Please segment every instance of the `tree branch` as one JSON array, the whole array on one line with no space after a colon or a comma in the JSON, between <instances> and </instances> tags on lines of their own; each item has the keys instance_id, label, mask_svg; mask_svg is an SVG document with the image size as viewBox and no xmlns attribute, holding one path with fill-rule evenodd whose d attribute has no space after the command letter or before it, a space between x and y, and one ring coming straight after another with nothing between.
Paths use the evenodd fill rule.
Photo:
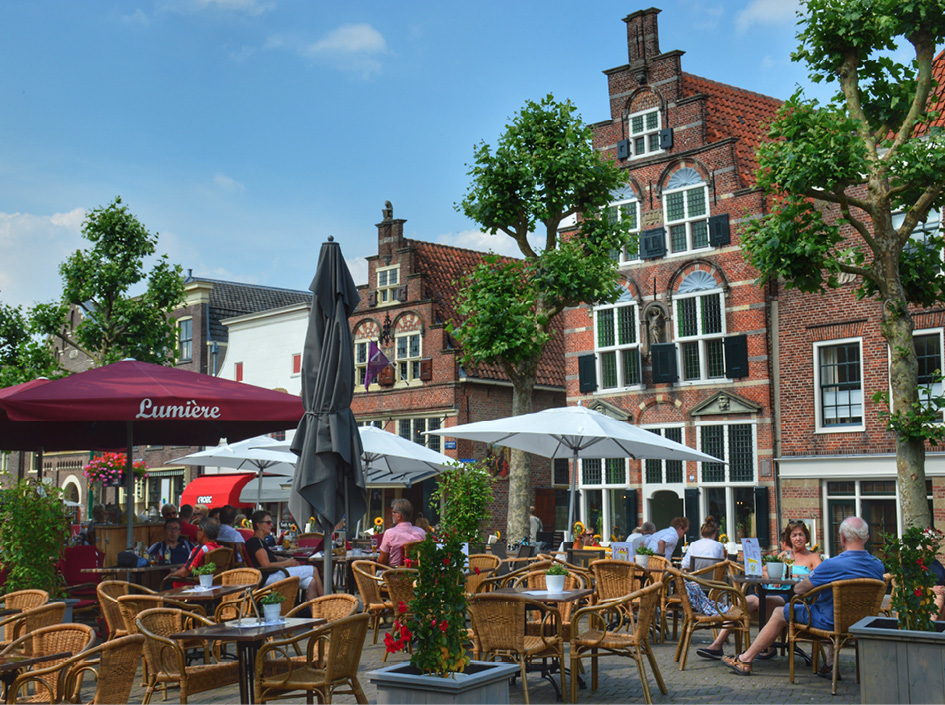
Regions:
<instances>
[{"instance_id":1,"label":"tree branch","mask_svg":"<svg viewBox=\"0 0 945 705\"><path fill-rule=\"evenodd\" d=\"M853 217L850 208L850 203L845 193L840 193L841 198L840 202L841 210L845 218L857 231L866 243L874 253L879 254L878 243L865 224L858 219ZM862 209L869 214L872 215L872 210Z\"/></svg>"},{"instance_id":2,"label":"tree branch","mask_svg":"<svg viewBox=\"0 0 945 705\"><path fill-rule=\"evenodd\" d=\"M940 183L928 187L922 194L905 215L904 221L897 234L897 243L900 248L904 247L911 237L914 230L919 222L919 213L926 213L928 208L936 201L941 194L945 185Z\"/></svg>"},{"instance_id":3,"label":"tree branch","mask_svg":"<svg viewBox=\"0 0 945 705\"><path fill-rule=\"evenodd\" d=\"M847 194L843 191L837 193L814 188L804 190L803 195L814 199L841 205L845 203L849 205L860 209L868 213L872 213L872 203Z\"/></svg>"},{"instance_id":4,"label":"tree branch","mask_svg":"<svg viewBox=\"0 0 945 705\"><path fill-rule=\"evenodd\" d=\"M875 141L871 132L869 122L862 108L858 76L859 54L856 49L849 48L845 51L839 72L839 83L846 99L849 113L857 121L857 130L867 147L871 161L875 163L879 160Z\"/></svg>"},{"instance_id":5,"label":"tree branch","mask_svg":"<svg viewBox=\"0 0 945 705\"><path fill-rule=\"evenodd\" d=\"M918 70L916 81L916 89L912 104L908 113L895 137L891 146L885 156L888 161L897 150L911 136L916 122L920 113L926 109L929 94L931 89L932 71L932 61L934 57L935 43L931 42L928 34L920 30L907 38L915 47Z\"/></svg>"}]
</instances>

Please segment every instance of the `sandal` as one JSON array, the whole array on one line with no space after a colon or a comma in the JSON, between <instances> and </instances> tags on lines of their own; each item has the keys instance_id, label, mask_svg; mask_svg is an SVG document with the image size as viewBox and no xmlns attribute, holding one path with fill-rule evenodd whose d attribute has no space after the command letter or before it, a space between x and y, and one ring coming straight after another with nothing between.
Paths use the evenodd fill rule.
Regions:
<instances>
[{"instance_id":1,"label":"sandal","mask_svg":"<svg viewBox=\"0 0 945 705\"><path fill-rule=\"evenodd\" d=\"M750 676L752 672L752 664L741 661L739 653L732 656L724 656L721 661L735 673L742 676Z\"/></svg>"},{"instance_id":2,"label":"sandal","mask_svg":"<svg viewBox=\"0 0 945 705\"><path fill-rule=\"evenodd\" d=\"M723 649L698 648L696 652L699 657L715 660L720 660L724 655Z\"/></svg>"},{"instance_id":3,"label":"sandal","mask_svg":"<svg viewBox=\"0 0 945 705\"><path fill-rule=\"evenodd\" d=\"M774 658L777 654L777 649L770 647L768 650L759 654L755 658L758 660L769 660Z\"/></svg>"}]
</instances>

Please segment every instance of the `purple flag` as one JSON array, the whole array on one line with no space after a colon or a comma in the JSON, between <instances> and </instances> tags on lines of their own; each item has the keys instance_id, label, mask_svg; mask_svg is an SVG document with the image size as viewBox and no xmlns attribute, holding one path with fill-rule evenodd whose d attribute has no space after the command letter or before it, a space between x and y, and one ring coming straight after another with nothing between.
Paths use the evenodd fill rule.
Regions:
<instances>
[{"instance_id":1,"label":"purple flag","mask_svg":"<svg viewBox=\"0 0 945 705\"><path fill-rule=\"evenodd\" d=\"M367 364L365 378L365 389L367 390L369 386L377 377L381 371L391 363L376 344L372 340L369 344Z\"/></svg>"}]
</instances>

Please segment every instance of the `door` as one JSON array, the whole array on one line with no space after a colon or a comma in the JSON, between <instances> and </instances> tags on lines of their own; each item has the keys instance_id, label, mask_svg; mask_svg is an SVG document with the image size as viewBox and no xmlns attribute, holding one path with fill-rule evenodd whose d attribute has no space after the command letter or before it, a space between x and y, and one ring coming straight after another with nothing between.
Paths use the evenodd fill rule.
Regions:
<instances>
[{"instance_id":1,"label":"door","mask_svg":"<svg viewBox=\"0 0 945 705\"><path fill-rule=\"evenodd\" d=\"M662 490L654 493L650 499L649 504L649 521L655 524L657 530L668 527L673 518L684 515L683 500L675 492L667 490Z\"/></svg>"}]
</instances>

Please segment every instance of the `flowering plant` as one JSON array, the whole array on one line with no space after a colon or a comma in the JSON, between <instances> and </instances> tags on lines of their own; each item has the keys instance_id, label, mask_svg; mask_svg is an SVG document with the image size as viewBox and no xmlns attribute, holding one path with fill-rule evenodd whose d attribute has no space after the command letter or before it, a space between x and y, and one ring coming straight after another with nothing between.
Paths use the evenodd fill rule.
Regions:
<instances>
[{"instance_id":1,"label":"flowering plant","mask_svg":"<svg viewBox=\"0 0 945 705\"><path fill-rule=\"evenodd\" d=\"M727 534L723 533L718 536L718 540L719 542L724 544L729 542L729 537Z\"/></svg>"},{"instance_id":2,"label":"flowering plant","mask_svg":"<svg viewBox=\"0 0 945 705\"><path fill-rule=\"evenodd\" d=\"M385 646L389 653L403 650L411 643L413 648L411 664L421 672L446 677L456 672L462 672L469 662L464 643L467 638L465 623L467 602L465 591L464 568L465 559L460 535L455 532L442 533L437 541L430 535L415 547L413 563L418 570L414 600L408 605L399 603L392 633L385 634Z\"/></svg>"},{"instance_id":3,"label":"flowering plant","mask_svg":"<svg viewBox=\"0 0 945 705\"><path fill-rule=\"evenodd\" d=\"M935 631L934 620L938 613L933 601L932 588L936 585L937 577L930 567L935 560L943 541L943 533L933 528L921 529L910 526L901 537L889 534L882 535L884 543L882 554L886 568L891 574L895 586L891 598L891 608L897 612L900 629L924 631Z\"/></svg>"},{"instance_id":4,"label":"flowering plant","mask_svg":"<svg viewBox=\"0 0 945 705\"><path fill-rule=\"evenodd\" d=\"M91 481L100 481L106 483L117 483L122 481L127 462L127 455L123 453L105 453L92 459L88 464L83 467L83 474ZM132 464L136 479L147 478L147 464L141 460L134 460Z\"/></svg>"},{"instance_id":5,"label":"flowering plant","mask_svg":"<svg viewBox=\"0 0 945 705\"><path fill-rule=\"evenodd\" d=\"M644 555L649 556L656 555L655 551L641 544L641 545L637 547L636 551L636 555Z\"/></svg>"}]
</instances>

